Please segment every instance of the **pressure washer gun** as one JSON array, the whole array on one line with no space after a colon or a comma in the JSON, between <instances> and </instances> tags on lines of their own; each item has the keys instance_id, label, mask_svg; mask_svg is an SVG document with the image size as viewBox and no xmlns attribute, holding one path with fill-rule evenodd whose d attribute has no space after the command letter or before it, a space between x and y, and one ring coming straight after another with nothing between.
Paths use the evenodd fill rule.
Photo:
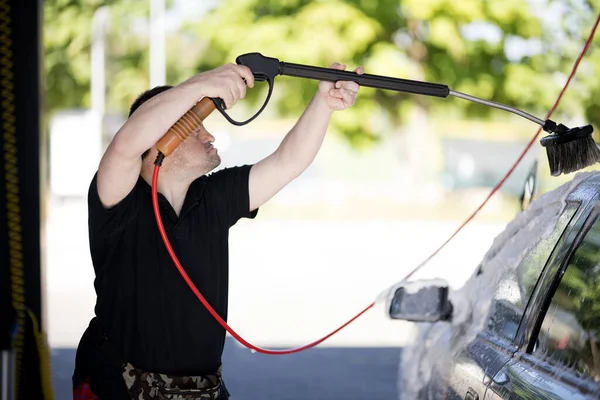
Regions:
<instances>
[{"instance_id":1,"label":"pressure washer gun","mask_svg":"<svg viewBox=\"0 0 600 400\"><path fill-rule=\"evenodd\" d=\"M176 122L157 144L160 160L168 155L181 143L216 109L231 123L237 126L245 125L255 119L265 109L273 91L275 77L279 75L327 81L353 81L365 87L444 98L452 96L476 103L510 112L527 119L541 126L543 130L551 134L540 140L541 145L546 148L551 174L556 176L577 171L600 161L600 150L592 138L593 129L592 125L570 128L549 119L543 120L513 107L479 98L449 89L447 85L368 74L359 74L352 72L285 62L254 52L241 55L236 58L236 64L248 66L257 82L267 81L269 88L265 101L257 113L246 121L240 122L233 120L226 112L222 98L204 98L200 101Z\"/></svg>"}]
</instances>

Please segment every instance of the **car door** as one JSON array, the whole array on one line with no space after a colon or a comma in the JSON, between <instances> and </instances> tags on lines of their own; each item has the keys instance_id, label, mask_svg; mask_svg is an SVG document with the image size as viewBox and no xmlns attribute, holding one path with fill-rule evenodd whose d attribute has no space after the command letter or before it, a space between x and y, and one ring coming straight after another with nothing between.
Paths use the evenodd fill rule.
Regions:
<instances>
[{"instance_id":1,"label":"car door","mask_svg":"<svg viewBox=\"0 0 600 400\"><path fill-rule=\"evenodd\" d=\"M516 337L521 344L517 353L489 382L485 400L509 399L600 399L600 220L595 200L584 207L573 227L558 246L547 266L537 287Z\"/></svg>"},{"instance_id":2,"label":"car door","mask_svg":"<svg viewBox=\"0 0 600 400\"><path fill-rule=\"evenodd\" d=\"M489 375L494 371L499 371L511 357L513 352L510 343L500 340L497 336L491 335L487 332L482 332L471 342L455 357L452 372L445 383L446 386L444 391L437 391L443 395L437 397L433 396L428 397L431 399L438 398L443 398L446 400L479 400L483 399L489 379Z\"/></svg>"},{"instance_id":3,"label":"car door","mask_svg":"<svg viewBox=\"0 0 600 400\"><path fill-rule=\"evenodd\" d=\"M520 341L518 332L528 304L534 292L544 268L560 240L569 230L579 207L579 203L571 203L563 211L550 233L539 241L523 258L515 270L508 269L496 287L492 288L495 292L487 321L482 331L455 357L452 371L448 376L447 389L442 397L450 400L457 399L479 400L484 398L491 379L497 375L519 350Z\"/></svg>"}]
</instances>

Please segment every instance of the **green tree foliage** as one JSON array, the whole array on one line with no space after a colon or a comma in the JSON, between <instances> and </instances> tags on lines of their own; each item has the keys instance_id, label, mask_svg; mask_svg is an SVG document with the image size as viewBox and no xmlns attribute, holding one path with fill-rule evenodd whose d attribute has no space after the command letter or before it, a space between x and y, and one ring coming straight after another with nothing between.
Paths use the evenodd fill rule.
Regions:
<instances>
[{"instance_id":1,"label":"green tree foliage","mask_svg":"<svg viewBox=\"0 0 600 400\"><path fill-rule=\"evenodd\" d=\"M579 15L570 18L576 21L578 30L569 30L568 22L563 24L564 35L557 35L557 22L543 20L544 8L583 2L507 0L501 2L474 0L386 0L382 1L348 0L315 1L297 0L226 0L219 3L201 23L190 24L188 31L207 41L202 58L198 62L198 69L211 68L233 60L240 54L257 51L284 61L326 66L335 61L347 62L349 66L364 65L370 73L443 83L455 90L520 107L532 112L545 114L558 94L561 79L557 79L556 72L566 73L582 45L581 34L587 34L595 16L585 4L578 4ZM402 124L412 104L427 109L433 107L442 112L451 112L459 109L471 116L488 116L497 111L461 100L443 100L383 91L363 89L355 111L336 118L337 125L350 140L360 142L367 138L376 138L380 129L375 118L383 116L394 126ZM281 114L297 113L314 91L314 83L292 78L279 78L277 90L285 93L277 105ZM575 94L567 93L565 110L578 111L579 101L588 100L587 90ZM538 47L533 54L513 55L508 50L516 44ZM481 37L481 32L489 32L490 38ZM591 81L593 87L600 87L597 82Z\"/></svg>"},{"instance_id":2,"label":"green tree foliage","mask_svg":"<svg viewBox=\"0 0 600 400\"><path fill-rule=\"evenodd\" d=\"M471 0L336 0L320 1L298 0L222 0L200 20L189 21L178 33L167 36L167 83L175 84L195 73L233 61L240 54L255 51L289 62L328 66L335 61L346 63L350 69L363 64L369 73L443 83L455 90L516 106L541 116L550 108L595 18L599 0L513 0L493 1ZM92 16L99 6L110 7L111 21L107 45L107 108L124 112L134 97L149 86L148 1L124 0L51 0L45 2L44 33L47 89L46 104L50 112L56 109L90 107L90 44ZM353 111L336 114L334 124L354 145L367 143L405 124L415 106L433 116L464 115L478 117L507 118L508 114L458 99L442 99L363 88ZM590 50L575 82L565 97L560 110L569 115L581 114L595 123L600 119L600 83L592 65L600 65L598 50ZM267 110L283 116L298 116L316 88L316 81L285 77L277 77L274 96ZM256 88L243 101L257 108L267 92ZM518 55L513 51L516 43L534 50ZM557 21L541 18L556 14Z\"/></svg>"},{"instance_id":3,"label":"green tree foliage","mask_svg":"<svg viewBox=\"0 0 600 400\"><path fill-rule=\"evenodd\" d=\"M92 22L93 15L99 7L105 5L110 7L112 15L119 14L123 15L123 12L134 11L138 14L148 11L140 6L143 1L133 7L131 2L88 0L75 1L63 0L44 1L44 30L46 97L46 105L49 112L64 108L78 108L89 107L91 69L90 64L90 57ZM132 74L138 77L143 76L141 69ZM136 58L135 53L139 56L139 52L128 54L128 58ZM107 64L117 58L108 56ZM127 74L127 71L119 71L120 74Z\"/></svg>"},{"instance_id":4,"label":"green tree foliage","mask_svg":"<svg viewBox=\"0 0 600 400\"><path fill-rule=\"evenodd\" d=\"M149 42L148 31L149 1L127 0L49 0L44 2L44 42L45 58L46 108L48 113L65 108L90 108L92 21L97 10L105 5L110 13L105 49L106 65L105 69L107 110L117 110L124 113L133 99L142 91L147 89L149 84ZM168 79L173 81L172 73L177 73L178 69L173 52L178 48L167 43L169 54ZM168 1L167 6L172 2Z\"/></svg>"}]
</instances>

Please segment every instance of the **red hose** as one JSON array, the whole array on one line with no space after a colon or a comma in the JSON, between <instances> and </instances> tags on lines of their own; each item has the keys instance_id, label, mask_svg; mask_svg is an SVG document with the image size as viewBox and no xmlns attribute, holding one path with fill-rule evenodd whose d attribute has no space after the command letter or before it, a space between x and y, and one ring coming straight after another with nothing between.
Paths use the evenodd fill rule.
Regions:
<instances>
[{"instance_id":1,"label":"red hose","mask_svg":"<svg viewBox=\"0 0 600 400\"><path fill-rule=\"evenodd\" d=\"M245 340L230 327L218 314L206 300L189 277L180 263L169 241L164 228L158 205L158 200L157 185L160 166L155 165L152 182L152 199L155 217L164 243L172 259L184 280L196 296L209 312L225 330L231 334L236 340L251 350L265 354L276 355L290 354L302 351L318 345L340 331L374 306L375 302L370 304L351 319L335 330L322 338L306 345L296 348L281 350L273 350L263 349L253 345Z\"/></svg>"}]
</instances>

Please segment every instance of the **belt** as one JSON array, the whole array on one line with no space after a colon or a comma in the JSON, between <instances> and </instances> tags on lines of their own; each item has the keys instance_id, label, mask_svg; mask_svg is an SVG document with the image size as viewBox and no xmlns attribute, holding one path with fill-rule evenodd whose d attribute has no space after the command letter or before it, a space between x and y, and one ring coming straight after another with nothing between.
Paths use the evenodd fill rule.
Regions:
<instances>
[{"instance_id":1,"label":"belt","mask_svg":"<svg viewBox=\"0 0 600 400\"><path fill-rule=\"evenodd\" d=\"M97 350L105 356L108 362L120 371L132 400L166 400L175 399L198 400L214 400L227 399L229 394L223 383L221 366L214 374L198 376L176 376L155 372L150 372L139 369L123 358L110 343L104 330L95 317L90 323L88 333Z\"/></svg>"}]
</instances>

